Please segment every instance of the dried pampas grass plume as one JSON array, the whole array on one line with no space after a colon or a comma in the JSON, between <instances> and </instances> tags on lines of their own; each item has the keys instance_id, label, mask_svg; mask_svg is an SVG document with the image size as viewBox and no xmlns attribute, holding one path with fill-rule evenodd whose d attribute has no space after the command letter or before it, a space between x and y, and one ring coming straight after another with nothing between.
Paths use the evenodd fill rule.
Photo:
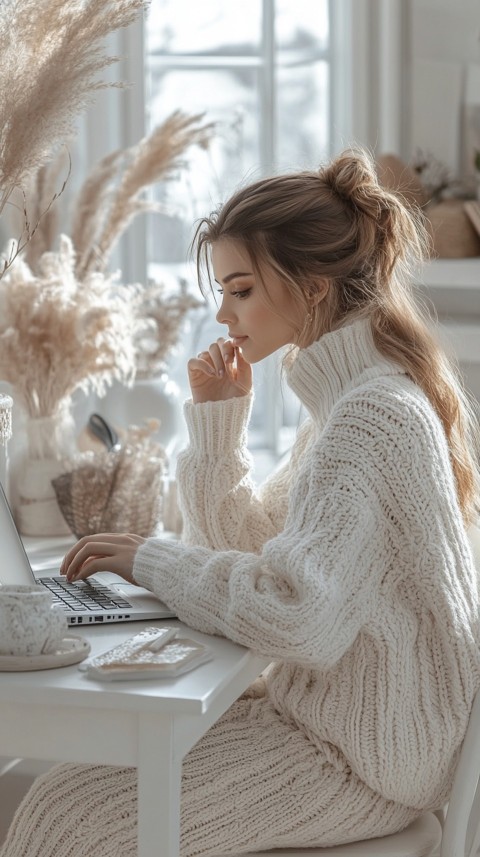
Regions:
<instances>
[{"instance_id":1,"label":"dried pampas grass plume","mask_svg":"<svg viewBox=\"0 0 480 857\"><path fill-rule=\"evenodd\" d=\"M162 124L136 144L123 152L116 152L103 159L90 175L80 193L71 235L78 255L77 274L80 278L92 270L104 271L116 242L134 217L142 211L154 210L157 206L152 202L142 197L142 192L149 186L167 177L174 170L183 165L181 158L190 146L197 145L206 149L212 136L213 124L201 124L202 115L188 115L176 110Z\"/></svg>"},{"instance_id":2,"label":"dried pampas grass plume","mask_svg":"<svg viewBox=\"0 0 480 857\"><path fill-rule=\"evenodd\" d=\"M59 252L45 252L38 262L38 274L34 275L24 260L19 258L0 282L0 376L14 387L17 395L31 417L49 417L55 414L63 402L78 388L103 395L114 379L128 383L133 381L136 365L135 338L138 322L134 315L138 286L119 286L116 277L94 272L80 282L75 278L75 253L69 237L61 235Z\"/></svg>"},{"instance_id":3,"label":"dried pampas grass plume","mask_svg":"<svg viewBox=\"0 0 480 857\"><path fill-rule=\"evenodd\" d=\"M35 175L29 191L25 196L26 205L22 213L24 222L30 235L29 239L26 243L24 258L33 273L38 273L40 260L44 253L53 250L59 233L59 208L53 204L61 195L65 188L71 172L71 162L68 150L64 147L57 158L42 166Z\"/></svg>"},{"instance_id":4,"label":"dried pampas grass plume","mask_svg":"<svg viewBox=\"0 0 480 857\"><path fill-rule=\"evenodd\" d=\"M99 73L117 59L105 54L102 42L108 34L133 22L140 11L147 8L148 0L84 0L73 2L56 0L1 0L0 10L0 215L14 192L19 189L25 194L30 177L47 162L58 143L66 140L72 133L76 116L91 99L96 90L117 84L106 83L98 79ZM25 222L17 249L32 237L29 224ZM0 279L14 259L7 258L0 268Z\"/></svg>"}]
</instances>

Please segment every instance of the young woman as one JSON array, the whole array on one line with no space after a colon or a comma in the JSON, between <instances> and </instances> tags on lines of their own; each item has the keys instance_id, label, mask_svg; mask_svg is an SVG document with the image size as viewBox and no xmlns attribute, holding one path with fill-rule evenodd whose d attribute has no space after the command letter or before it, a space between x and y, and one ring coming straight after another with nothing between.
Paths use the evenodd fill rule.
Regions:
<instances>
[{"instance_id":1,"label":"young woman","mask_svg":"<svg viewBox=\"0 0 480 857\"><path fill-rule=\"evenodd\" d=\"M364 154L345 153L321 170L265 179L240 190L218 212L201 222L196 238L198 258L217 282L222 302L217 316L229 333L188 363L192 399L185 405L191 443L179 459L177 476L185 527L182 543L120 534L103 534L82 539L65 557L62 570L72 581L107 568L156 592L190 626L250 646L272 659L270 670L201 739L185 760L181 812L182 856L233 854L277 847L326 845L384 835L402 828L424 810L441 807L448 799L454 767L480 677L478 584L466 531L478 500L467 413L453 370L427 330L409 291L408 268L422 253L422 229L399 199L379 187L373 166ZM9 857L117 857L136 853L135 770L62 764L36 782L17 813L2 854ZM308 411L288 463L257 493L250 479L246 435L252 396L251 365L286 345L287 381Z\"/></svg>"}]
</instances>

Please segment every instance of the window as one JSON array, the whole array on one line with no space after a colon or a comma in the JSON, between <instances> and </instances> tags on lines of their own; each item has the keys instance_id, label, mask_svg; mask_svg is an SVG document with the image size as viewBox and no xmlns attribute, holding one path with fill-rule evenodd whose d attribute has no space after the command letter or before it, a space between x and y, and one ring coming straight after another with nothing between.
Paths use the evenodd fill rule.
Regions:
<instances>
[{"instance_id":1,"label":"window","mask_svg":"<svg viewBox=\"0 0 480 857\"><path fill-rule=\"evenodd\" d=\"M191 114L205 113L205 120L215 123L215 135L210 151L192 150L187 166L173 179L156 190L156 200L164 210L149 217L146 224L147 276L160 278L168 272L180 273L196 288L192 269L185 262L196 219L214 208L240 184L275 171L315 166L331 151L331 20L328 0L247 0L239 4L208 0L193 5L190 0L153 0L145 29L145 109L147 129L152 129L177 108ZM250 431L251 447L267 449L274 459L289 446L299 420L299 404L285 384L272 383L273 377L278 378L278 361L275 356L255 368L256 401ZM208 317L203 319L194 331L191 354L225 332L215 323L213 305ZM177 381L184 386L186 354L170 368Z\"/></svg>"},{"instance_id":2,"label":"window","mask_svg":"<svg viewBox=\"0 0 480 857\"><path fill-rule=\"evenodd\" d=\"M329 151L329 64L329 13L327 0L313 4L308 0L245 0L240 4L209 0L194 5L190 0L154 0L146 24L145 45L146 105L147 127L152 128L178 108L190 114L205 113L205 118L217 125L211 152L193 151L189 169L163 189L159 201L169 206L171 215L160 215L149 219L148 253L150 262L171 264L185 261L192 223L201 214L207 212L240 183L277 169L299 167L318 163Z\"/></svg>"},{"instance_id":3,"label":"window","mask_svg":"<svg viewBox=\"0 0 480 857\"><path fill-rule=\"evenodd\" d=\"M192 224L199 216L210 211L239 184L276 170L315 165L328 154L330 146L330 18L327 0L314 4L307 0L246 0L240 5L211 0L195 6L186 0L153 0L146 31L146 103L147 127L153 127L179 106L188 113L204 112L207 119L216 123L215 137L210 152L193 151L188 168L179 174L178 179L161 188L158 200L169 212L150 217L147 235L148 275L161 276L162 269L183 267L192 234ZM275 357L255 368L256 403L251 421L250 446L267 449L274 458L289 446L299 419L299 405L286 386L272 381L279 371ZM215 324L212 311L200 334L203 345L225 332Z\"/></svg>"}]
</instances>

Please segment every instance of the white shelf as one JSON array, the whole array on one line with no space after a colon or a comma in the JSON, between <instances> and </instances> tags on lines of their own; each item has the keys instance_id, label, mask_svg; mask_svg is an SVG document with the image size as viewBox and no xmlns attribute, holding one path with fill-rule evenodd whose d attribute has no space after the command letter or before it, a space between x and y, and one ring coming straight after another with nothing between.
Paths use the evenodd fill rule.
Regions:
<instances>
[{"instance_id":1,"label":"white shelf","mask_svg":"<svg viewBox=\"0 0 480 857\"><path fill-rule=\"evenodd\" d=\"M420 273L418 278L419 284L441 289L446 288L458 287L475 290L478 290L479 296L479 313L480 311L480 256L475 258L457 259L440 259L427 262Z\"/></svg>"}]
</instances>

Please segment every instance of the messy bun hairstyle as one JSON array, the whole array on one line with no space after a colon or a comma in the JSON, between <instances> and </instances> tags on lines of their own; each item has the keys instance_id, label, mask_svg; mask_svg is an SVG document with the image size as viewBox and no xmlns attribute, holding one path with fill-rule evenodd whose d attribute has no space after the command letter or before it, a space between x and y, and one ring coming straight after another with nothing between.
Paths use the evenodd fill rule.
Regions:
<instances>
[{"instance_id":1,"label":"messy bun hairstyle","mask_svg":"<svg viewBox=\"0 0 480 857\"><path fill-rule=\"evenodd\" d=\"M375 346L385 356L397 362L424 391L442 422L448 441L460 504L466 519L470 519L478 497L477 472L472 453L473 416L457 373L429 330L427 316L412 295L412 271L425 258L428 244L421 213L406 205L401 198L380 186L373 161L365 151L345 151L318 171L306 171L266 178L242 188L209 217L200 220L194 240L200 286L205 291L204 272L211 288L213 279L210 267L210 244L225 238L239 240L248 253L257 282L264 283L262 272L273 270L304 309L305 324L297 333L297 346L302 346L358 317L370 317ZM315 304L315 291L326 279L330 282L327 297Z\"/></svg>"}]
</instances>

